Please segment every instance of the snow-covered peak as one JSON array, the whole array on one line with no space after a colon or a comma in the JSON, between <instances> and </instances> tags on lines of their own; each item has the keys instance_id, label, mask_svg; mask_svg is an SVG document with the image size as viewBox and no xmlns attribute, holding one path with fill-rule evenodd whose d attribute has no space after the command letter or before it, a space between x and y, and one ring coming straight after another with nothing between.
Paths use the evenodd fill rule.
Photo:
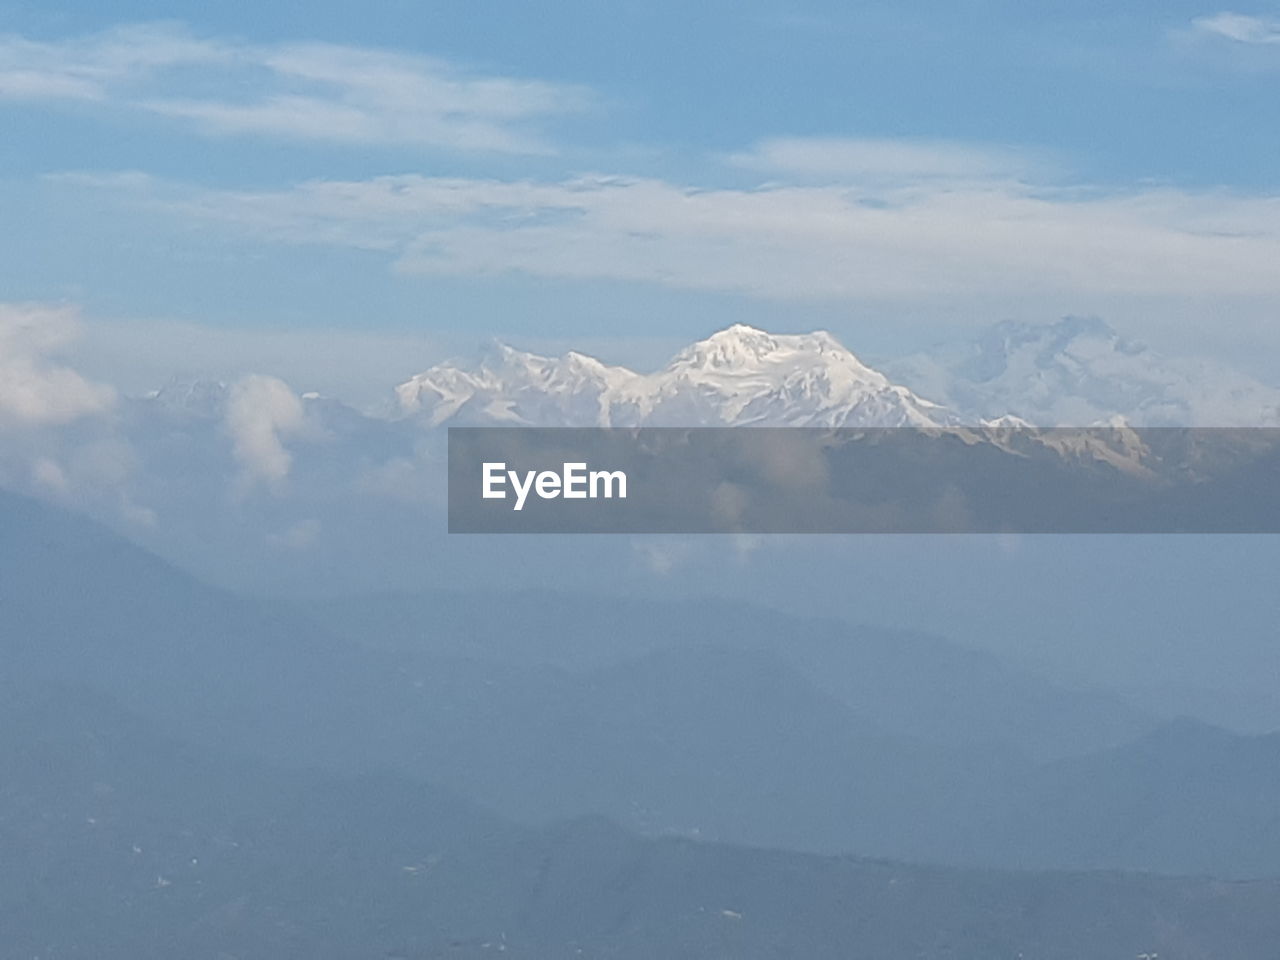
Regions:
<instances>
[{"instance_id":1,"label":"snow-covered peak","mask_svg":"<svg viewBox=\"0 0 1280 960\"><path fill-rule=\"evenodd\" d=\"M216 418L222 415L229 389L228 384L218 380L178 377L174 376L158 389L150 392L142 398L155 408L174 414L206 418Z\"/></svg>"},{"instance_id":2,"label":"snow-covered peak","mask_svg":"<svg viewBox=\"0 0 1280 960\"><path fill-rule=\"evenodd\" d=\"M880 373L866 366L851 352L826 331L794 335L771 334L743 324L736 324L685 348L674 357L666 370L672 374L743 377L772 373L785 376L799 369L839 371L843 378L878 387L888 386L888 380Z\"/></svg>"},{"instance_id":3,"label":"snow-covered peak","mask_svg":"<svg viewBox=\"0 0 1280 960\"><path fill-rule=\"evenodd\" d=\"M785 348L779 338L746 324L735 324L681 350L671 362L672 367L727 369L741 369L757 366L772 355Z\"/></svg>"},{"instance_id":4,"label":"snow-covered peak","mask_svg":"<svg viewBox=\"0 0 1280 960\"><path fill-rule=\"evenodd\" d=\"M636 379L637 375L622 367L612 367L574 350L558 358L521 351L504 344L494 344L478 366L468 367L451 361L439 364L396 387L396 405L401 416L424 416L433 426L449 421L460 422L526 424L557 423L602 426L601 397Z\"/></svg>"},{"instance_id":5,"label":"snow-covered peak","mask_svg":"<svg viewBox=\"0 0 1280 960\"><path fill-rule=\"evenodd\" d=\"M671 425L690 426L736 425L857 426L933 425L951 421L942 409L921 399L863 363L827 332L780 336L737 323L681 350L663 370L643 375L573 351L554 359L499 345L477 366L442 363L396 388L401 414L422 417L432 424L455 422L601 426Z\"/></svg>"},{"instance_id":6,"label":"snow-covered peak","mask_svg":"<svg viewBox=\"0 0 1280 960\"><path fill-rule=\"evenodd\" d=\"M857 362L856 357L825 330L797 335L774 334L743 324L735 324L681 350L671 361L670 368L721 369L740 372L772 364L786 363L799 356L838 358Z\"/></svg>"},{"instance_id":7,"label":"snow-covered peak","mask_svg":"<svg viewBox=\"0 0 1280 960\"><path fill-rule=\"evenodd\" d=\"M1120 421L1135 426L1272 426L1280 424L1280 392L1222 364L1164 356L1141 343L1124 338L1098 319L1070 317L1045 325L1002 321L971 341L946 345L889 365L889 373L916 390L934 397L972 421L1013 415L1040 426L1089 426Z\"/></svg>"}]
</instances>

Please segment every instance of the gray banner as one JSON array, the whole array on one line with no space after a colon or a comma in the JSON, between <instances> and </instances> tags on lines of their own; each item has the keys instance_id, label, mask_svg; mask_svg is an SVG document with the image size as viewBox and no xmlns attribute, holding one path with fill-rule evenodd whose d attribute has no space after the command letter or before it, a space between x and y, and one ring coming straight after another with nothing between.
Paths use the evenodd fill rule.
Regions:
<instances>
[{"instance_id":1,"label":"gray banner","mask_svg":"<svg viewBox=\"0 0 1280 960\"><path fill-rule=\"evenodd\" d=\"M449 530L456 533L1199 533L1280 532L1280 429L1069 428L1037 429L1016 425L945 429L675 428L602 429L456 428L449 429Z\"/></svg>"}]
</instances>

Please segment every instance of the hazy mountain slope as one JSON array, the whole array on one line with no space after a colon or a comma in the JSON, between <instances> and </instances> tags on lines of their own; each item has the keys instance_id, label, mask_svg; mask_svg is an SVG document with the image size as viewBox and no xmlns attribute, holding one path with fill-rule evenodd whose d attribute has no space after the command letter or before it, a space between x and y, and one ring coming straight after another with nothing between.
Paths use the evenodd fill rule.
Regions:
<instances>
[{"instance_id":1,"label":"hazy mountain slope","mask_svg":"<svg viewBox=\"0 0 1280 960\"><path fill-rule=\"evenodd\" d=\"M1097 875L1014 874L922 868L847 859L815 858L670 841L639 843L613 838L611 855L601 856L600 825L571 826L545 886L577 905L573 911L596 919L605 955L631 958L774 957L864 957L879 960L984 960L1038 957L1055 960L1152 954L1183 960L1237 956L1245 960L1275 956L1277 887L1273 881L1245 884ZM643 947L627 942L641 930L646 938Z\"/></svg>"},{"instance_id":2,"label":"hazy mountain slope","mask_svg":"<svg viewBox=\"0 0 1280 960\"><path fill-rule=\"evenodd\" d=\"M0 701L0 755L6 775L0 794L0 956L106 960L225 960L396 958L673 958L874 957L878 960L986 960L1034 956L1054 960L1158 953L1176 960L1270 960L1280 939L1280 885L1101 874L1013 874L939 869L665 840L642 840L595 819L539 831L512 827L433 789L391 777L334 778L282 770L172 743L105 702L48 689Z\"/></svg>"},{"instance_id":3,"label":"hazy mountain slope","mask_svg":"<svg viewBox=\"0 0 1280 960\"><path fill-rule=\"evenodd\" d=\"M367 646L511 664L526 663L578 672L615 665L649 652L698 645L767 650L830 695L887 732L938 743L998 745L1044 759L1117 746L1153 728L1156 721L1106 693L1064 689L988 655L934 637L870 626L791 616L749 605L718 600L680 601L543 592L498 593L433 591L419 594L379 594L322 602L305 607L328 629Z\"/></svg>"},{"instance_id":4,"label":"hazy mountain slope","mask_svg":"<svg viewBox=\"0 0 1280 960\"><path fill-rule=\"evenodd\" d=\"M171 742L110 704L80 691L51 688L0 707L0 756L5 774L0 800L0 957L44 956L69 958L382 957L389 946L495 933L517 912L538 862L523 833L438 791L391 776L338 780L311 773L291 771Z\"/></svg>"},{"instance_id":5,"label":"hazy mountain slope","mask_svg":"<svg viewBox=\"0 0 1280 960\"><path fill-rule=\"evenodd\" d=\"M603 812L651 830L701 831L706 835L825 849L874 848L885 854L930 833L914 826L909 799L965 796L1005 763L1002 752L932 748L880 731L764 651L702 648L652 654L649 659L578 678L550 668L378 651L329 639L322 631L262 603L210 590L89 523L24 500L5 500L0 513L0 642L15 673L56 683L82 685L113 695L177 735L226 749L342 770L375 764L429 777L528 821ZM759 788L776 782L769 797ZM807 812L785 820L787 810Z\"/></svg>"},{"instance_id":6,"label":"hazy mountain slope","mask_svg":"<svg viewBox=\"0 0 1280 960\"><path fill-rule=\"evenodd\" d=\"M1238 737L1194 720L1175 720L1135 742L1105 753L1066 760L1039 768L1017 790L985 835L1008 851L1001 864L1105 867L1139 862L1156 871L1178 871L1193 863L1199 871L1224 875L1275 875L1280 858L1280 735Z\"/></svg>"},{"instance_id":7,"label":"hazy mountain slope","mask_svg":"<svg viewBox=\"0 0 1280 960\"><path fill-rule=\"evenodd\" d=\"M1019 778L1027 762L991 750L936 746L883 732L813 686L774 655L757 651L700 646L664 651L587 675L525 711L492 716L482 735L473 738L475 777L448 781L512 817L544 819L598 812L645 831L810 850L929 858L945 850L954 822L983 801L987 785ZM504 763L483 768L483 756L510 756Z\"/></svg>"},{"instance_id":8,"label":"hazy mountain slope","mask_svg":"<svg viewBox=\"0 0 1280 960\"><path fill-rule=\"evenodd\" d=\"M1251 846L1270 835L1280 794L1270 759L1249 748L1187 751L1158 767L1204 794L1191 804L1172 788L1145 805L1116 806L1133 788L1124 753L1100 754L1041 770L992 746L937 746L884 729L815 683L774 649L710 643L652 649L645 656L572 674L556 666L380 651L332 639L308 621L270 605L206 588L88 522L19 498L0 498L0 652L14 683L91 689L113 696L170 736L291 765L314 764L339 772L382 767L431 780L529 820L603 811L646 830L955 862L1116 864L1190 872L1209 869L1237 875L1280 873L1280 849ZM1080 842L1066 850L1040 820L1049 795ZM1167 839L1160 847L1089 840L1128 836L1127 830ZM1231 812L1207 832L1203 825L1216 808Z\"/></svg>"},{"instance_id":9,"label":"hazy mountain slope","mask_svg":"<svg viewBox=\"0 0 1280 960\"><path fill-rule=\"evenodd\" d=\"M296 755L302 762L361 763L367 758L367 703L378 702L382 725L391 730L413 696L395 661L326 637L315 625L272 605L209 588L91 522L31 501L0 494L0 649L16 674L103 690L182 737L254 748L266 755Z\"/></svg>"},{"instance_id":10,"label":"hazy mountain slope","mask_svg":"<svg viewBox=\"0 0 1280 960\"><path fill-rule=\"evenodd\" d=\"M1280 391L1223 364L1163 355L1138 342L1125 339L1099 319L1069 317L1046 325L1006 321L992 326L974 340L940 345L933 350L886 364L888 374L918 392L950 407L968 420L1013 415L1040 426L1085 426L1119 416L1133 425L1203 427L1280 425Z\"/></svg>"}]
</instances>

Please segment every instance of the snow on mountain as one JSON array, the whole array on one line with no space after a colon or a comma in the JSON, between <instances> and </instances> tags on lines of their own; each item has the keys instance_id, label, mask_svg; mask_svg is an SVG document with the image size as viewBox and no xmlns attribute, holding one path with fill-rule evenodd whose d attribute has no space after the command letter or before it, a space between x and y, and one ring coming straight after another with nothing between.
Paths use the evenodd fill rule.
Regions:
<instances>
[{"instance_id":1,"label":"snow on mountain","mask_svg":"<svg viewBox=\"0 0 1280 960\"><path fill-rule=\"evenodd\" d=\"M741 324L736 324L682 350L659 372L642 374L573 352L558 358L543 357L500 346L474 368L449 363L438 365L398 386L396 393L400 414L431 423L578 426L934 426L955 422L947 410L914 394L863 363L829 334L775 335Z\"/></svg>"},{"instance_id":2,"label":"snow on mountain","mask_svg":"<svg viewBox=\"0 0 1280 960\"><path fill-rule=\"evenodd\" d=\"M557 358L543 357L498 344L472 370L444 362L396 387L397 404L400 415L421 415L434 426L445 422L526 425L608 425L609 398L623 393L640 376L622 367L611 367L576 351Z\"/></svg>"},{"instance_id":3,"label":"snow on mountain","mask_svg":"<svg viewBox=\"0 0 1280 960\"><path fill-rule=\"evenodd\" d=\"M205 419L221 417L224 411L229 390L228 384L222 381L173 377L160 388L151 392L141 399L147 409L175 416L188 416Z\"/></svg>"},{"instance_id":4,"label":"snow on mountain","mask_svg":"<svg viewBox=\"0 0 1280 960\"><path fill-rule=\"evenodd\" d=\"M1207 361L1166 357L1137 342L1125 339L1100 320L1070 317L1049 324L997 323L974 341L945 345L885 366L892 377L958 412L967 422L1012 415L1039 426L1078 426L1122 422L1135 426L1231 427L1280 425L1280 392L1224 365Z\"/></svg>"},{"instance_id":5,"label":"snow on mountain","mask_svg":"<svg viewBox=\"0 0 1280 960\"><path fill-rule=\"evenodd\" d=\"M273 464L273 496L285 487L322 498L330 488L376 490L407 500L433 488L426 478L440 458L440 436L422 426L457 425L576 426L764 426L960 428L965 443L989 443L1012 455L1037 458L1047 454L1086 468L1098 465L1132 474L1169 472L1200 475L1252 453L1235 441L1228 447L1204 437L1181 447L1132 432L1135 425L1280 425L1280 393L1220 365L1166 358L1118 336L1101 322L1071 319L1040 326L1000 323L975 342L907 359L880 371L865 364L828 333L772 334L739 323L680 350L663 368L644 374L575 352L550 358L496 345L476 364L441 363L396 387L392 415L360 412L330 397L295 393L284 383L260 377L253 392L223 382L174 379L146 397L126 399L114 427L119 449L128 450L138 488L129 495L152 506L169 504L167 490L192 489L194 483L235 483L251 459ZM1025 430L1028 425L1111 426L1089 436L1056 436Z\"/></svg>"}]
</instances>

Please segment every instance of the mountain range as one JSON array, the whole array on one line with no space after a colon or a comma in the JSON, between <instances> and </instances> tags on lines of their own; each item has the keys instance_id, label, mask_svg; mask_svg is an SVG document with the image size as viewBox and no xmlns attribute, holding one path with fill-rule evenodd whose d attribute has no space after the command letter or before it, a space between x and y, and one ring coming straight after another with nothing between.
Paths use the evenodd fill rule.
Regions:
<instances>
[{"instance_id":1,"label":"mountain range","mask_svg":"<svg viewBox=\"0 0 1280 960\"><path fill-rule=\"evenodd\" d=\"M737 323L681 350L663 369L645 375L574 352L553 359L496 344L477 364L442 363L396 387L396 414L433 425L648 426L762 426L881 427L971 424L1012 419L1037 426L1088 426L1121 422L1135 426L1272 426L1280 424L1280 391L1220 364L1164 356L1118 334L1100 320L1068 317L1050 324L998 323L973 340L952 344L886 364L884 373L868 366L827 332L784 336Z\"/></svg>"},{"instance_id":2,"label":"mountain range","mask_svg":"<svg viewBox=\"0 0 1280 960\"><path fill-rule=\"evenodd\" d=\"M244 597L206 586L88 521L20 498L0 497L0 645L11 684L105 697L181 741L270 764L313 767L348 776L376 768L435 783L525 824L601 813L639 831L805 850L1006 867L1124 868L1251 877L1279 873L1280 742L1274 737L1242 737L1196 724L1163 724L1101 694L1075 693L942 641L716 605L617 604L565 596L371 598L314 605ZM553 622L512 633L489 613L510 606L508 616L542 613Z\"/></svg>"},{"instance_id":3,"label":"mountain range","mask_svg":"<svg viewBox=\"0 0 1280 960\"><path fill-rule=\"evenodd\" d=\"M99 424L90 442L69 432L61 441L72 447L42 456L19 489L77 499L100 518L137 517L164 518L135 534L165 552L165 535L184 537L180 553L199 556L238 525L222 504L270 513L252 518L251 531L273 526L278 543L303 541L316 522L287 505L343 503L343 513L444 503L444 426L761 426L971 429L964 442L1070 464L1113 468L1130 476L1202 479L1206 468L1236 467L1217 439L1207 447L1203 436L1160 450L1126 431L1132 426L1263 426L1279 424L1280 392L1224 367L1168 359L1117 335L1099 321L1068 319L1046 325L998 324L975 342L885 365L891 376L871 368L827 333L776 336L738 323L680 351L660 370L643 374L573 352L550 358L495 344L477 363L444 362L399 384L389 407L377 413L356 411L335 398L301 394L266 376L233 383L173 381L144 397L125 398L116 417ZM1103 425L1110 433L1074 438L1067 446L1030 427ZM67 462L80 463L85 491L72 491ZM95 465L105 450L113 461L106 470ZM201 518L222 514L212 527L200 526Z\"/></svg>"},{"instance_id":4,"label":"mountain range","mask_svg":"<svg viewBox=\"0 0 1280 960\"><path fill-rule=\"evenodd\" d=\"M1241 883L1133 874L964 870L736 847L677 838L643 838L596 817L536 827L515 825L430 784L386 773L342 776L253 760L173 740L109 700L64 688L16 686L0 677L0 763L5 771L0 810L0 954L7 958L58 957L67 960L279 960L483 960L487 958L617 960L804 957L819 960L864 956L887 960L939 960L1162 956L1178 960L1268 960L1280 935L1280 882Z\"/></svg>"},{"instance_id":5,"label":"mountain range","mask_svg":"<svg viewBox=\"0 0 1280 960\"><path fill-rule=\"evenodd\" d=\"M445 362L396 386L392 404L378 413L357 411L335 398L295 393L279 381L257 376L235 384L176 380L143 397L125 398L116 417L97 426L92 456L113 447L111 470L93 469L83 483L91 487L113 476L113 488L80 495L103 518L120 512L120 499L181 524L228 497L243 507L256 491L315 502L361 498L443 503L443 426L758 426L973 429L964 439L1032 457L1048 451L1054 460L1104 464L1135 476L1151 470L1173 476L1198 476L1206 465L1231 465L1221 446L1148 450L1129 426L1264 426L1280 424L1280 392L1224 367L1168 359L1118 336L1099 321L1069 319L1042 326L999 324L973 343L885 365L891 376L871 368L827 333L777 335L736 324L682 350L662 369L643 374L573 352L550 358L495 344L477 363ZM70 486L64 461L90 460L81 448L42 457L32 492L58 492ZM1111 433L1074 438L1069 448L1030 427L1103 426Z\"/></svg>"},{"instance_id":6,"label":"mountain range","mask_svg":"<svg viewBox=\"0 0 1280 960\"><path fill-rule=\"evenodd\" d=\"M1280 391L1222 363L1164 355L1142 343L1123 337L1098 318L1068 317L1045 325L1006 321L991 326L973 340L942 344L926 352L885 364L888 375L954 411L968 422L1011 415L1036 426L1083 426L1121 421L1137 427L1259 427L1280 425Z\"/></svg>"},{"instance_id":7,"label":"mountain range","mask_svg":"<svg viewBox=\"0 0 1280 960\"><path fill-rule=\"evenodd\" d=\"M1276 615L1268 592L1248 588L1252 572L1272 564L1265 537L1220 548L1189 538L1164 541L1158 551L1133 543L1097 554L1064 538L1004 544L998 552L957 539L922 554L884 539L808 538L802 548L775 537L761 542L602 538L506 541L499 552L473 539L446 537L445 431L430 424L513 423L588 424L643 408L613 399L644 396L660 422L674 422L675 396L706 415L691 422L838 422L852 395L829 388L836 378L817 374L832 363L904 416L973 423L1008 408L1004 402L966 413L954 390L934 392L886 362L882 379L827 337L758 335L747 328L731 328L683 351L669 372L589 374L596 366L495 349L476 363L447 363L409 379L385 410L365 411L261 377L235 383L173 381L147 396L121 397L109 415L47 427L39 435L7 433L0 449L0 485L84 512L206 580L246 590L306 593L468 588L479 582L617 593L621 581L638 590L731 595L793 610L815 609L850 620L912 625L980 647L1023 654L1067 683L1125 685L1163 717L1186 712L1245 731L1275 730L1280 704L1263 680L1275 667L1268 627ZM1036 416L1035 405L1018 408L1033 422L1091 422L1118 409L1135 410L1162 389L1131 371L1173 365L1187 374L1173 392L1188 398L1209 389L1189 362L1163 359L1093 322L1061 321L986 337L991 368L961 370L973 382L989 381L1018 343L1031 344L1048 370L1076 370L1087 353L1090 378L1030 378L1058 397L1109 376L1128 404L1110 405L1096 395L1079 416ZM1211 379L1230 396L1256 397L1215 422L1266 422L1267 390L1237 372L1218 370ZM1045 618L1030 610L1031 600L1052 582L1064 615ZM560 384L553 371L580 366L593 386L583 393ZM425 386L453 382L448 406ZM524 387L507 389L507 367L523 371ZM725 399L740 382L754 400ZM1232 651L1211 658L1204 637ZM748 410L790 410L761 420ZM938 354L974 354L973 344ZM488 418L499 394L502 420ZM1009 372L994 379L1013 390ZM1191 575L1202 590L1184 589ZM1136 592L1111 588L1129 582Z\"/></svg>"},{"instance_id":8,"label":"mountain range","mask_svg":"<svg viewBox=\"0 0 1280 960\"><path fill-rule=\"evenodd\" d=\"M304 603L239 596L200 583L90 521L30 500L0 494L0 940L5 958L382 958L799 956L942 960L1159 954L1179 960L1267 960L1280 931L1280 831L1280 738L1240 736L1187 720L1163 724L1095 695L1080 696L939 640L862 630L753 610L537 595L395 596Z\"/></svg>"},{"instance_id":9,"label":"mountain range","mask_svg":"<svg viewBox=\"0 0 1280 960\"><path fill-rule=\"evenodd\" d=\"M680 351L664 369L651 374L641 374L573 352L559 358L541 357L499 345L478 368L468 369L444 363L410 379L395 390L400 415L422 417L427 423L499 423L508 425L647 426L928 426L951 420L946 412L870 368L825 331L804 335L775 335L738 323Z\"/></svg>"},{"instance_id":10,"label":"mountain range","mask_svg":"<svg viewBox=\"0 0 1280 960\"><path fill-rule=\"evenodd\" d=\"M1280 391L1222 363L1164 355L1139 342L1125 338L1099 319L1068 317L1045 325L1007 321L989 327L973 339L941 344L927 351L886 362L882 371L867 365L829 333L775 334L737 323L681 350L663 368L645 374L573 351L551 358L495 342L473 362L446 361L412 377L395 388L392 403L377 419L439 425L611 426L821 426L892 427L1021 422L1040 427L1106 425L1212 427L1280 425ZM144 409L208 418L222 417L230 388L226 383L176 380L147 396ZM349 426L360 415L333 399L305 393L300 400L323 422L345 419Z\"/></svg>"}]
</instances>

